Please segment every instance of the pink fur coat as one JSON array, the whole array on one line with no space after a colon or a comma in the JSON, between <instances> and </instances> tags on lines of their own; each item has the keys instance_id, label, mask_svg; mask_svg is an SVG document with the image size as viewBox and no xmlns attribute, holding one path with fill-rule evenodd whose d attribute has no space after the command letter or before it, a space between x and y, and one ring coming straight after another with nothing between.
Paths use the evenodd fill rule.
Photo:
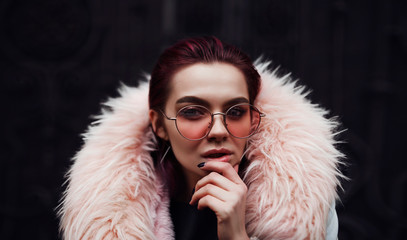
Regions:
<instances>
[{"instance_id":1,"label":"pink fur coat","mask_svg":"<svg viewBox=\"0 0 407 240\"><path fill-rule=\"evenodd\" d=\"M243 179L248 187L246 215L246 228L249 235L262 239L324 239L326 222L330 206L338 197L336 190L340 184L339 180L342 176L338 169L342 155L334 146L337 123L331 119L324 118L326 111L308 101L303 87L296 86L288 76L280 78L267 69L269 63L257 63L256 66L262 78L262 89L255 103L266 116L262 121L259 131L249 139L247 156L249 165ZM121 97L109 100L104 104L110 109L105 109L84 135L85 144L74 158L74 162L67 176L67 188L60 206L61 229L64 239L175 239L169 212L169 200L164 187L155 172L152 159L149 152L155 148L152 132L149 127L148 110L148 83L141 83L138 88L120 87Z\"/></svg>"}]
</instances>

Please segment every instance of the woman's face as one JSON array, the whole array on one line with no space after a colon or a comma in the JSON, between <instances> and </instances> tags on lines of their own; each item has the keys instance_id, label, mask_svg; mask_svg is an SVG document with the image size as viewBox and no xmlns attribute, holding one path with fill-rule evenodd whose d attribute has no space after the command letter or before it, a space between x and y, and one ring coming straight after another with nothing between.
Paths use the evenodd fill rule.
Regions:
<instances>
[{"instance_id":1,"label":"woman's face","mask_svg":"<svg viewBox=\"0 0 407 240\"><path fill-rule=\"evenodd\" d=\"M198 63L183 68L175 73L171 79L169 96L165 106L164 112L169 117L175 117L178 111L182 108L189 105L201 105L209 109L212 113L219 112L224 112L230 107L239 103L249 103L249 97L247 85L243 73L237 68L232 65L224 63L212 63L208 64ZM157 135L165 140L169 140L173 151L178 161L182 167L189 186L194 186L197 181L208 173L198 168L197 165L202 162L213 161L223 161L228 162L237 170L245 149L246 139L239 139L230 135L224 125L222 115L215 115L212 128L206 137L200 140L194 141L189 140L180 135L175 125L175 121L169 120L163 117L163 125L155 127ZM212 154L221 152L223 154ZM153 127L155 124L153 119Z\"/></svg>"}]
</instances>

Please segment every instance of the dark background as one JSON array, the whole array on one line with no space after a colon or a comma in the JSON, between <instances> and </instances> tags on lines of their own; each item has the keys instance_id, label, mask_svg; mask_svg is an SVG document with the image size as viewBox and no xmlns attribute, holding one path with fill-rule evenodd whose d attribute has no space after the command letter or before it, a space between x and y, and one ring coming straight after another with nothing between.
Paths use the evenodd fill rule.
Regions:
<instances>
[{"instance_id":1,"label":"dark background","mask_svg":"<svg viewBox=\"0 0 407 240\"><path fill-rule=\"evenodd\" d=\"M110 96L116 96L120 81L135 87L143 72L150 72L161 51L180 38L204 34L214 35L241 48L254 59L261 55L273 61L274 68L280 66L280 74L292 73L293 78L312 89L311 100L331 110L331 116L339 116L345 131L339 138L346 142L339 146L347 155L348 166L342 171L353 180L343 183L342 203L337 206L340 226L338 239L403 239L407 231L407 172L404 153L406 129L407 17L407 0L361 0L294 0L288 1L266 0L154 0L81 1L77 0L0 0L0 93L2 118L0 145L0 239L58 239L58 220L54 213L63 189L64 174L71 164L70 159L83 143L80 136L92 120L89 116L99 113L100 103Z\"/></svg>"}]
</instances>

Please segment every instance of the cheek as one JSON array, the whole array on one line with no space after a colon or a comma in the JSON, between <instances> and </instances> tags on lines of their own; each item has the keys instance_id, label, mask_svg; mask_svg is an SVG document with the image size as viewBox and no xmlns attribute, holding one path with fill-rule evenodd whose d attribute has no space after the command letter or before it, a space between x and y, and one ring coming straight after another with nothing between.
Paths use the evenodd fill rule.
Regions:
<instances>
[{"instance_id":1,"label":"cheek","mask_svg":"<svg viewBox=\"0 0 407 240\"><path fill-rule=\"evenodd\" d=\"M189 172L193 172L197 170L199 169L196 167L200 160L199 161L199 157L197 154L198 150L197 152L198 146L197 148L196 143L193 143L185 139L185 141L177 141L171 142L173 152L175 156L176 160L183 168Z\"/></svg>"},{"instance_id":2,"label":"cheek","mask_svg":"<svg viewBox=\"0 0 407 240\"><path fill-rule=\"evenodd\" d=\"M178 153L176 154L180 156L179 157L192 154L197 152L197 147L196 147L194 142L191 142L181 137L182 138L172 139L171 144L173 148L174 153Z\"/></svg>"},{"instance_id":3,"label":"cheek","mask_svg":"<svg viewBox=\"0 0 407 240\"><path fill-rule=\"evenodd\" d=\"M183 163L187 162L191 162L191 157L195 155L192 155L197 153L198 145L199 141L190 141L181 136L175 128L171 129L168 129L168 134L172 149L179 163L180 161L181 165L185 165Z\"/></svg>"},{"instance_id":4,"label":"cheek","mask_svg":"<svg viewBox=\"0 0 407 240\"><path fill-rule=\"evenodd\" d=\"M246 148L246 144L247 140L245 139L236 139L235 144L237 150L235 150L239 153L239 157L241 158L237 159L240 161Z\"/></svg>"}]
</instances>

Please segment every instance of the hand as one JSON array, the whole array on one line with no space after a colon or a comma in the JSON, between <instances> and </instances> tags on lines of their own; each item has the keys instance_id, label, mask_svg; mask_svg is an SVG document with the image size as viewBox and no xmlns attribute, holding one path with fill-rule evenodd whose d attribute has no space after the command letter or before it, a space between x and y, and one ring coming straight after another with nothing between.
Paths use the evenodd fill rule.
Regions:
<instances>
[{"instance_id":1,"label":"hand","mask_svg":"<svg viewBox=\"0 0 407 240\"><path fill-rule=\"evenodd\" d=\"M196 204L199 210L208 207L216 213L218 225L218 239L249 239L246 232L245 225L245 212L247 187L237 173L237 168L233 168L229 163L210 161L205 163L205 165L200 169L207 171L211 171L211 173L199 180L195 187L195 191L190 202L191 205Z\"/></svg>"}]
</instances>

